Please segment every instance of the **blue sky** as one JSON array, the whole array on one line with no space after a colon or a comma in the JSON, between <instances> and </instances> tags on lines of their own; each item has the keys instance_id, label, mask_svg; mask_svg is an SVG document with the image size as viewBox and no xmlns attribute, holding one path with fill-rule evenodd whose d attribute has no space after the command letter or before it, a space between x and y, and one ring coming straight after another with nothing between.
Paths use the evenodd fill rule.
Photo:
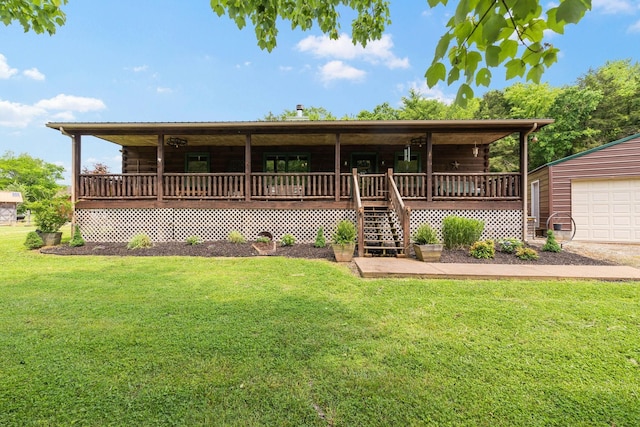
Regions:
<instances>
[{"instance_id":1,"label":"blue sky","mask_svg":"<svg viewBox=\"0 0 640 427\"><path fill-rule=\"evenodd\" d=\"M185 2L162 0L113 1L106 2L70 0L66 8L67 22L54 36L25 33L19 24L0 28L0 152L25 153L70 168L70 139L44 126L49 121L109 122L118 121L227 121L260 119L270 112L280 113L299 104L326 108L336 116L353 115L385 102L397 107L410 88L418 89L425 97L451 101L458 87L442 85L432 89L426 87L423 76L432 59L434 48L451 13L451 6L429 9L425 0L396 0L391 2L392 22L381 41L370 43L366 49L354 47L346 35L338 41L330 41L316 29L305 32L291 31L287 23L281 24L277 47L270 53L259 49L252 28L238 29L228 18L215 15L206 0ZM561 50L559 60L542 78L555 87L575 83L577 78L609 61L624 59L640 62L640 0L592 0L593 8L579 24L567 27L565 35L554 35L547 40ZM83 142L82 164L89 167L96 162L107 163L113 172L120 172L118 147L86 138ZM494 69L491 89L501 89L517 81L504 82L504 69ZM345 12L343 31L350 31L350 20ZM488 89L475 89L478 97Z\"/></svg>"}]
</instances>

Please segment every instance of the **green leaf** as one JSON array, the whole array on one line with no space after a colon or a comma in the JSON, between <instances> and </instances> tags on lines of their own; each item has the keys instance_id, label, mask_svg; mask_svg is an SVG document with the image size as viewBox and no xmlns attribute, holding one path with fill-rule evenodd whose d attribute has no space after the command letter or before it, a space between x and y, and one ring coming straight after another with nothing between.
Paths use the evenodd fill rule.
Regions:
<instances>
[{"instance_id":1,"label":"green leaf","mask_svg":"<svg viewBox=\"0 0 640 427\"><path fill-rule=\"evenodd\" d=\"M509 39L504 41L500 44L501 50L499 60L500 58L500 62L504 62L508 58L514 58L516 57L519 45L517 41Z\"/></svg>"},{"instance_id":2,"label":"green leaf","mask_svg":"<svg viewBox=\"0 0 640 427\"><path fill-rule=\"evenodd\" d=\"M466 84L462 84L458 90L455 102L458 105L462 107L466 107L468 100L472 99L474 95L472 88Z\"/></svg>"},{"instance_id":3,"label":"green leaf","mask_svg":"<svg viewBox=\"0 0 640 427\"><path fill-rule=\"evenodd\" d=\"M548 18L547 21L547 28L559 34L564 34L564 30L565 24L557 21L557 8L551 8L547 13Z\"/></svg>"},{"instance_id":4,"label":"green leaf","mask_svg":"<svg viewBox=\"0 0 640 427\"><path fill-rule=\"evenodd\" d=\"M446 74L446 67L441 62L436 62L431 65L426 72L425 75L427 81L427 85L431 88L435 86L440 80L444 81Z\"/></svg>"},{"instance_id":5,"label":"green leaf","mask_svg":"<svg viewBox=\"0 0 640 427\"><path fill-rule=\"evenodd\" d=\"M449 72L447 80L447 84L450 85L455 81L459 80L460 73L460 69L456 67L452 67Z\"/></svg>"},{"instance_id":6,"label":"green leaf","mask_svg":"<svg viewBox=\"0 0 640 427\"><path fill-rule=\"evenodd\" d=\"M483 69L479 70L476 76L476 86L483 86L488 87L490 84L492 75L489 69L487 68L481 68Z\"/></svg>"},{"instance_id":7,"label":"green leaf","mask_svg":"<svg viewBox=\"0 0 640 427\"><path fill-rule=\"evenodd\" d=\"M488 46L485 53L485 58L487 65L493 67L497 67L500 63L500 57L502 49L498 46Z\"/></svg>"},{"instance_id":8,"label":"green leaf","mask_svg":"<svg viewBox=\"0 0 640 427\"><path fill-rule=\"evenodd\" d=\"M455 13L454 17L456 23L460 23L466 20L467 15L471 10L470 1L468 0L459 0L458 6Z\"/></svg>"},{"instance_id":9,"label":"green leaf","mask_svg":"<svg viewBox=\"0 0 640 427\"><path fill-rule=\"evenodd\" d=\"M442 58L443 58L446 53L449 46L451 40L453 36L449 33L445 33L441 38L438 43L436 47L434 58L434 60L438 60Z\"/></svg>"},{"instance_id":10,"label":"green leaf","mask_svg":"<svg viewBox=\"0 0 640 427\"><path fill-rule=\"evenodd\" d=\"M550 67L553 63L557 62L557 57L558 49L554 48L550 48L552 49L547 50L543 56L543 62L546 67Z\"/></svg>"},{"instance_id":11,"label":"green leaf","mask_svg":"<svg viewBox=\"0 0 640 427\"><path fill-rule=\"evenodd\" d=\"M465 63L465 74L468 80L472 78L477 68L479 63L482 59L481 54L475 51L469 51L467 55Z\"/></svg>"},{"instance_id":12,"label":"green leaf","mask_svg":"<svg viewBox=\"0 0 640 427\"><path fill-rule=\"evenodd\" d=\"M531 68L526 77L527 81L532 81L537 84L539 84L543 73L544 71L544 67L540 64L538 64Z\"/></svg>"},{"instance_id":13,"label":"green leaf","mask_svg":"<svg viewBox=\"0 0 640 427\"><path fill-rule=\"evenodd\" d=\"M505 64L506 70L506 79L508 80L517 77L522 77L525 72L525 62L520 59L516 58L509 61Z\"/></svg>"},{"instance_id":14,"label":"green leaf","mask_svg":"<svg viewBox=\"0 0 640 427\"><path fill-rule=\"evenodd\" d=\"M514 18L518 21L525 20L535 13L538 7L538 0L517 0L511 8Z\"/></svg>"},{"instance_id":15,"label":"green leaf","mask_svg":"<svg viewBox=\"0 0 640 427\"><path fill-rule=\"evenodd\" d=\"M497 40L501 30L508 24L502 15L492 14L483 22L482 32L483 42L486 44L493 44Z\"/></svg>"},{"instance_id":16,"label":"green leaf","mask_svg":"<svg viewBox=\"0 0 640 427\"><path fill-rule=\"evenodd\" d=\"M557 21L563 21L569 23L576 23L580 21L588 9L589 10L591 8L590 1L588 3L583 0L566 0L563 2L561 2L557 9Z\"/></svg>"}]
</instances>

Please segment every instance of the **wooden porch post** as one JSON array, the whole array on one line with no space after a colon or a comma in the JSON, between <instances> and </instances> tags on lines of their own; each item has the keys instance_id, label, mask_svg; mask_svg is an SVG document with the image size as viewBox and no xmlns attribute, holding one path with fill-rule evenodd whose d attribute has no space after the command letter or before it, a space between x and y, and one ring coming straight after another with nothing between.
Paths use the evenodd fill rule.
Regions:
<instances>
[{"instance_id":1,"label":"wooden porch post","mask_svg":"<svg viewBox=\"0 0 640 427\"><path fill-rule=\"evenodd\" d=\"M431 202L433 199L433 160L432 133L427 131L426 138L427 161L426 170L426 197L428 202Z\"/></svg>"},{"instance_id":2,"label":"wooden porch post","mask_svg":"<svg viewBox=\"0 0 640 427\"><path fill-rule=\"evenodd\" d=\"M163 190L164 168L164 135L159 133L157 144L157 201L162 203L163 199L164 189Z\"/></svg>"},{"instance_id":3,"label":"wooden porch post","mask_svg":"<svg viewBox=\"0 0 640 427\"><path fill-rule=\"evenodd\" d=\"M71 172L72 176L71 199L72 203L75 205L79 198L80 179L81 165L81 135L71 135L72 149L72 161ZM73 223L75 224L75 217Z\"/></svg>"},{"instance_id":4,"label":"wooden porch post","mask_svg":"<svg viewBox=\"0 0 640 427\"><path fill-rule=\"evenodd\" d=\"M245 144L245 184L244 189L245 201L250 202L252 194L251 193L251 134L247 134Z\"/></svg>"},{"instance_id":5,"label":"wooden porch post","mask_svg":"<svg viewBox=\"0 0 640 427\"><path fill-rule=\"evenodd\" d=\"M340 201L341 177L340 173L341 163L340 153L341 149L340 142L340 135L338 132L336 135L335 151L334 168L335 178L334 189L335 201L338 202Z\"/></svg>"},{"instance_id":6,"label":"wooden porch post","mask_svg":"<svg viewBox=\"0 0 640 427\"><path fill-rule=\"evenodd\" d=\"M522 241L527 241L528 214L527 210L528 188L528 180L527 176L528 170L528 146L527 141L529 133L520 131L520 142L519 140L520 152L520 163L522 204L523 218Z\"/></svg>"}]
</instances>

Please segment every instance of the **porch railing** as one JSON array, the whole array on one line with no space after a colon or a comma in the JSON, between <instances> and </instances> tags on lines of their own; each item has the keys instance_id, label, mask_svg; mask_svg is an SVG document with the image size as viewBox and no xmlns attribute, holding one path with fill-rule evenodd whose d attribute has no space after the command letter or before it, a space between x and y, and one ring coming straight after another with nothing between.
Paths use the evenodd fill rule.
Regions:
<instances>
[{"instance_id":1,"label":"porch railing","mask_svg":"<svg viewBox=\"0 0 640 427\"><path fill-rule=\"evenodd\" d=\"M517 200L521 198L521 176L517 173L432 173L432 194L433 200L457 199L468 199ZM399 173L394 175L394 180L402 197L406 199L423 199L427 197L427 175L423 173L419 174Z\"/></svg>"},{"instance_id":2,"label":"porch railing","mask_svg":"<svg viewBox=\"0 0 640 427\"><path fill-rule=\"evenodd\" d=\"M199 174L173 173L164 173L163 182L164 197L170 199L192 198L203 199L240 199L244 198L244 193L245 175L241 173L211 174L207 173Z\"/></svg>"},{"instance_id":3,"label":"porch railing","mask_svg":"<svg viewBox=\"0 0 640 427\"><path fill-rule=\"evenodd\" d=\"M78 185L79 197L87 199L114 199L129 198L134 199L153 198L157 197L157 174L146 174L136 173L134 174L84 174L80 175Z\"/></svg>"},{"instance_id":4,"label":"porch railing","mask_svg":"<svg viewBox=\"0 0 640 427\"><path fill-rule=\"evenodd\" d=\"M521 176L517 173L433 173L431 181L431 200L451 200L462 199L485 200L521 200ZM250 180L250 198L258 200L311 200L336 199L336 175L332 172L312 173L252 173ZM242 173L203 173L199 174L165 173L163 177L163 197L167 199L196 199L245 200L246 176ZM85 200L114 199L149 199L158 197L157 175L146 173L126 174L80 174L78 181L78 197ZM342 200L352 199L353 180L357 179L361 200L389 200L389 182L386 174L361 174L341 173L337 197ZM427 200L427 175L423 173L394 173L393 180L402 199Z\"/></svg>"}]
</instances>

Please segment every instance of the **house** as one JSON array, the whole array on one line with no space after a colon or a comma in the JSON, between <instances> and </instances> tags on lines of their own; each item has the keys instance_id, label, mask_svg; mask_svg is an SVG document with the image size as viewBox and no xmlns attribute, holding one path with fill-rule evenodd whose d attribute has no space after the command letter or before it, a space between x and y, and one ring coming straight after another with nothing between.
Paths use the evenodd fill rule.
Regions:
<instances>
[{"instance_id":1,"label":"house","mask_svg":"<svg viewBox=\"0 0 640 427\"><path fill-rule=\"evenodd\" d=\"M23 202L22 194L20 192L4 191L0 191L0 224L14 224L17 220L17 204Z\"/></svg>"},{"instance_id":2,"label":"house","mask_svg":"<svg viewBox=\"0 0 640 427\"><path fill-rule=\"evenodd\" d=\"M545 230L555 224L555 228L570 232L575 240L602 242L615 242L640 243L640 134L636 134L547 164L529 172L530 194L529 203L531 216L535 218L535 227L540 230Z\"/></svg>"},{"instance_id":3,"label":"house","mask_svg":"<svg viewBox=\"0 0 640 427\"><path fill-rule=\"evenodd\" d=\"M48 127L58 130L72 140L72 195L77 223L87 241L127 241L137 233L146 233L155 241L182 241L195 234L206 240L223 240L235 229L250 239L267 230L277 239L291 232L299 242L314 242L319 226L330 236L338 220L350 219L358 224L359 254L391 244L400 253L409 246L410 232L426 221L438 229L443 218L453 214L485 220L485 237L524 237L526 222L526 168L527 136L553 121L536 120L342 121L220 122L196 123L47 123ZM80 171L82 139L87 136L97 137L107 143L122 146L122 174L87 174ZM489 168L489 148L491 143L516 133L520 142L520 169L509 173L492 173Z\"/></svg>"}]
</instances>

